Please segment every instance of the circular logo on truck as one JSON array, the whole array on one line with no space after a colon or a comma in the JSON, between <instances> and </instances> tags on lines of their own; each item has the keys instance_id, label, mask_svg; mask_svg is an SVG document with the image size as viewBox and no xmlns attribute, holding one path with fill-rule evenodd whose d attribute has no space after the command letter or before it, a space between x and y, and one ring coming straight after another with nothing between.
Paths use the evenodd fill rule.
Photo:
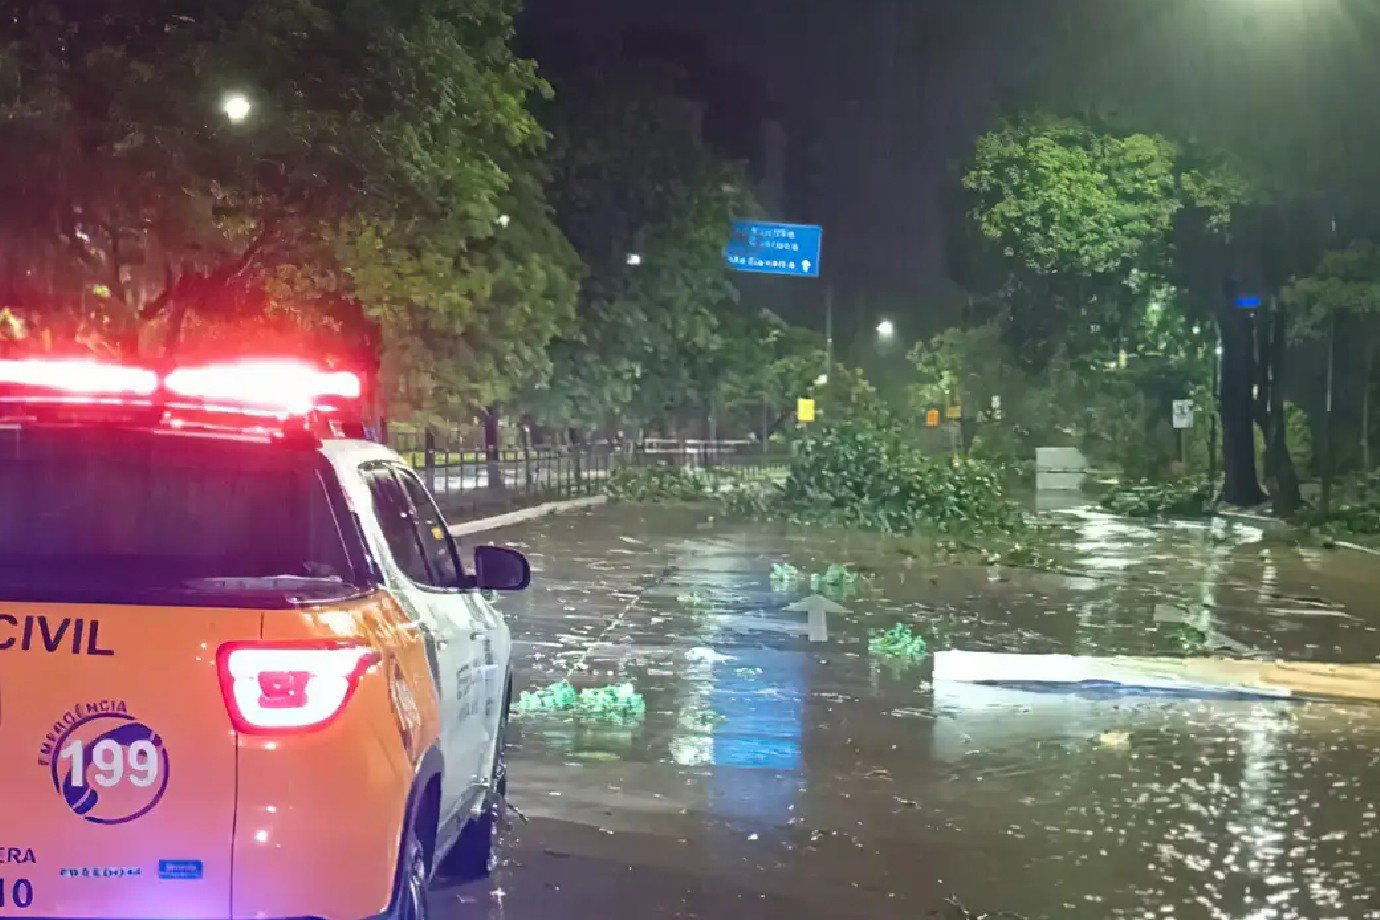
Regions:
<instances>
[{"instance_id":1,"label":"circular logo on truck","mask_svg":"<svg viewBox=\"0 0 1380 920\"><path fill-rule=\"evenodd\" d=\"M75 706L56 721L40 747L40 762L49 767L54 788L73 812L92 824L117 825L133 821L149 813L161 800L168 786L169 758L161 736L131 715L122 700L104 700Z\"/></svg>"}]
</instances>

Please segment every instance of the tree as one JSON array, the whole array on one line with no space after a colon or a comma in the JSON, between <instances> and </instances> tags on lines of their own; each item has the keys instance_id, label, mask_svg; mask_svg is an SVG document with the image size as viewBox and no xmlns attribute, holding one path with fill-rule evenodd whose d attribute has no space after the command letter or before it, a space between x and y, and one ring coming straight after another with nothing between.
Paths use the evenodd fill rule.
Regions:
<instances>
[{"instance_id":1,"label":"tree","mask_svg":"<svg viewBox=\"0 0 1380 920\"><path fill-rule=\"evenodd\" d=\"M1006 258L1013 274L1010 290L995 318L1028 370L1038 370L1060 357L1077 362L1103 355L1124 365L1151 313L1168 305L1201 323L1214 316L1224 321L1227 367L1247 370L1248 374L1224 376L1223 409L1228 500L1252 505L1262 498L1255 471L1249 365L1240 363L1253 356L1246 340L1232 335L1225 323L1239 318L1220 313L1221 296L1207 296L1180 257L1185 238L1223 246L1234 215L1250 195L1248 183L1224 161L1179 147L1162 136L1097 127L1081 122L1038 115L1001 124L978 141L972 167L963 179L974 198L973 219Z\"/></svg>"},{"instance_id":2,"label":"tree","mask_svg":"<svg viewBox=\"0 0 1380 920\"><path fill-rule=\"evenodd\" d=\"M1037 274L1089 279L1104 277L1125 278L1132 269L1157 264L1179 203L1175 180L1177 148L1162 137L1144 134L1115 135L1072 120L1037 117L1001 125L978 139L973 165L963 182L976 198L974 216L985 234L1022 267Z\"/></svg>"},{"instance_id":3,"label":"tree","mask_svg":"<svg viewBox=\"0 0 1380 920\"><path fill-rule=\"evenodd\" d=\"M124 353L171 353L185 347L188 330L240 326L252 335L271 316L310 330L330 304L355 303L366 328L377 322L393 368L406 366L421 337L442 329L448 341L500 356L528 348L527 330L495 327L510 290L542 291L547 285L531 276L567 269L566 252L539 226L531 230L548 242L542 267L496 238L501 211L514 197L539 219L543 208L510 175L537 152L543 136L524 103L541 85L532 66L510 52L513 0L415 0L405 3L328 0L153 0L135 5L45 1L27 5L0 23L0 163L0 197L10 204L0 214L0 295L31 329L57 330L80 347ZM218 111L224 93L234 90L250 100L248 116L235 123ZM559 326L560 296L540 327Z\"/></svg>"},{"instance_id":4,"label":"tree","mask_svg":"<svg viewBox=\"0 0 1380 920\"><path fill-rule=\"evenodd\" d=\"M1328 379L1327 407L1322 444L1323 510L1330 506L1333 473L1332 382L1339 327L1345 327L1345 337L1362 355L1362 386L1360 440L1363 471L1371 470L1371 438L1370 434L1371 394L1376 347L1380 340L1380 248L1374 242L1363 240L1324 253L1313 275L1296 280L1285 288L1282 299L1298 311L1292 331L1298 339L1323 338L1327 349Z\"/></svg>"},{"instance_id":5,"label":"tree","mask_svg":"<svg viewBox=\"0 0 1380 920\"><path fill-rule=\"evenodd\" d=\"M1068 0L1057 19L1032 5L1029 12L1051 35L1044 58L1032 66L1037 76L1023 85L1019 104L1094 119L1112 118L1172 137L1187 149L1214 149L1231 157L1236 173L1250 178L1250 199L1284 213L1286 222L1274 235L1292 237L1301 253L1329 238L1319 227L1358 212L1375 211L1380 165L1373 153L1380 131L1376 96L1350 92L1351 87L1374 84L1380 67L1370 50L1380 30L1372 5L1364 0L1265 5L1253 0L1170 0L1152 5L1108 4L1099 0ZM1287 318L1277 310L1261 312L1259 321L1233 309L1226 291L1231 280L1242 282L1242 262L1264 263L1265 276L1280 265L1279 252L1246 227L1236 227L1231 245L1207 244L1195 233L1176 247L1179 259L1204 263L1191 294L1218 314L1223 334L1223 419L1226 430L1227 498L1243 503L1264 497L1244 468L1252 435L1247 406L1271 445L1286 427L1282 399L1269 395L1274 384L1283 385ZM1272 450L1268 471L1276 504L1296 505L1286 445ZM1291 268L1260 284L1258 292L1266 302L1296 270ZM1257 353L1251 343L1257 339L1266 346ZM1251 390L1261 394L1252 407Z\"/></svg>"},{"instance_id":6,"label":"tree","mask_svg":"<svg viewBox=\"0 0 1380 920\"><path fill-rule=\"evenodd\" d=\"M706 420L713 407L712 355L724 345L719 323L739 298L721 258L731 219L755 211L740 169L709 150L697 134L690 106L676 94L674 82L661 73L641 71L596 79L585 75L558 82L556 101L548 116L554 138L547 158L552 176L550 195L558 223L589 270L580 294L577 327L554 345L555 379L560 382L540 399L540 415L554 422L589 429L625 423L640 426L693 410Z\"/></svg>"},{"instance_id":7,"label":"tree","mask_svg":"<svg viewBox=\"0 0 1380 920\"><path fill-rule=\"evenodd\" d=\"M726 422L737 432L757 432L764 443L795 416L798 399L814 395L818 378L825 372L826 352L822 338L817 333L787 324L770 311L764 310L755 315L741 316L731 313L720 320L721 345L712 355L703 372L706 379L713 382L715 403Z\"/></svg>"}]
</instances>

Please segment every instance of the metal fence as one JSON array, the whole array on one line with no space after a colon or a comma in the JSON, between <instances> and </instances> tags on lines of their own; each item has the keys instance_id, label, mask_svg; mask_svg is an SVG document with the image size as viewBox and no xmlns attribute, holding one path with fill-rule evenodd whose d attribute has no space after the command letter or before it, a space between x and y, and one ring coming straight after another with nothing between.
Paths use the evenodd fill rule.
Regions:
<instances>
[{"instance_id":1,"label":"metal fence","mask_svg":"<svg viewBox=\"0 0 1380 920\"><path fill-rule=\"evenodd\" d=\"M449 518L458 521L546 502L599 495L613 470L623 466L640 467L658 465L731 470L743 479L776 479L784 477L790 456L782 452L763 452L753 442L648 440L637 446L598 442L593 444L501 449L491 457L477 447L455 443L439 432L395 432L389 444L418 472Z\"/></svg>"},{"instance_id":2,"label":"metal fence","mask_svg":"<svg viewBox=\"0 0 1380 920\"><path fill-rule=\"evenodd\" d=\"M781 445L771 445L766 451L756 441L675 441L650 439L623 457L621 461L638 466L665 465L685 468L726 471L743 480L781 480L788 473L791 457L789 449Z\"/></svg>"}]
</instances>

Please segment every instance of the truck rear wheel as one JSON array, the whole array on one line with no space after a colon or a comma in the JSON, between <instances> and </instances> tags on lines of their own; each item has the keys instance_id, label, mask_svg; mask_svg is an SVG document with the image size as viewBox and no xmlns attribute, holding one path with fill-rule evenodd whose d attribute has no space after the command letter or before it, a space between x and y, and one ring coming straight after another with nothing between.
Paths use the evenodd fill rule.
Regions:
<instances>
[{"instance_id":1,"label":"truck rear wheel","mask_svg":"<svg viewBox=\"0 0 1380 920\"><path fill-rule=\"evenodd\" d=\"M506 810L507 777L505 748L507 717L506 711L499 728L497 746L489 784L482 809L465 827L454 847L441 864L441 872L447 879L464 882L487 878L496 867L498 838L502 828Z\"/></svg>"},{"instance_id":2,"label":"truck rear wheel","mask_svg":"<svg viewBox=\"0 0 1380 920\"><path fill-rule=\"evenodd\" d=\"M401 881L396 915L396 920L425 920L429 917L427 893L429 872L427 859L424 847L413 833L404 854L400 873Z\"/></svg>"}]
</instances>

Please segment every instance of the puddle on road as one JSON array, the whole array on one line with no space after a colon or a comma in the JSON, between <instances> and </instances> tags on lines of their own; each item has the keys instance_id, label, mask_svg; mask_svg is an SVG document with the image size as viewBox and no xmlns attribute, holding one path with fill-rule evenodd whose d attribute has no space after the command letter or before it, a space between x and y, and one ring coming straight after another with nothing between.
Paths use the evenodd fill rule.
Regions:
<instances>
[{"instance_id":1,"label":"puddle on road","mask_svg":"<svg viewBox=\"0 0 1380 920\"><path fill-rule=\"evenodd\" d=\"M864 535L707 523L693 512L612 508L590 515L552 519L516 531L542 572L537 588L505 603L517 643L519 686L543 685L570 675L577 686L630 680L646 698L646 717L628 725L546 715L514 722L512 798L533 822L517 829L508 864L492 882L506 893L497 907L484 890L456 895L498 917L583 916L615 900L640 916L881 917L951 916L944 901L955 895L973 912L1008 910L1027 917L1380 917L1380 843L1374 789L1380 789L1380 707L1133 697L1109 699L928 682L928 670L870 656L869 634L906 622L935 649L1154 655L1178 653L1170 610L1192 615L1258 656L1361 662L1380 660L1371 560L1268 543L1258 533L1214 523L1147 527L1080 511L1060 514L1077 555L1058 573L928 564L889 540ZM788 562L807 572L845 561L875 575L830 621L827 643L809 643L805 614L782 609L802 594L772 590L771 565Z\"/></svg>"}]
</instances>

